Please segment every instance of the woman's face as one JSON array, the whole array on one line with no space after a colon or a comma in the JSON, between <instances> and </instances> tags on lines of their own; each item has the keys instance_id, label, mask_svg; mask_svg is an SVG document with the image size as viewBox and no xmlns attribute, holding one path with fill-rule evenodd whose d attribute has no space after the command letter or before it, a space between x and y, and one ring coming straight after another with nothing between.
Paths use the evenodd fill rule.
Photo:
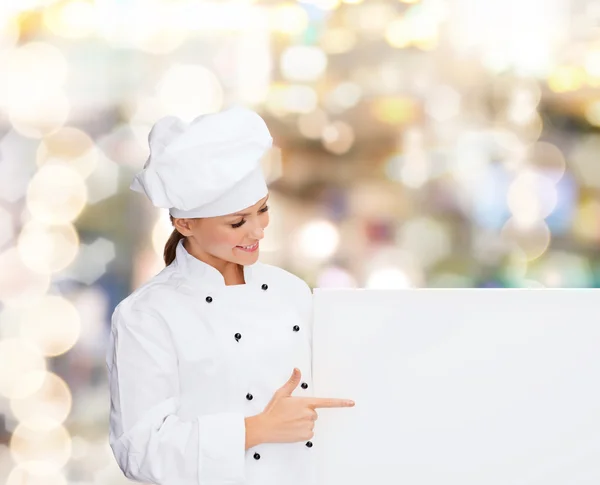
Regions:
<instances>
[{"instance_id":1,"label":"woman's face","mask_svg":"<svg viewBox=\"0 0 600 485\"><path fill-rule=\"evenodd\" d=\"M187 237L195 252L199 251L218 258L243 265L253 264L258 258L260 241L264 236L264 230L269 223L269 218L267 201L270 195L268 194L254 205L233 214L223 216L194 219L175 219L175 225L180 232ZM249 251L242 249L241 246L251 246L256 244L256 248Z\"/></svg>"}]
</instances>

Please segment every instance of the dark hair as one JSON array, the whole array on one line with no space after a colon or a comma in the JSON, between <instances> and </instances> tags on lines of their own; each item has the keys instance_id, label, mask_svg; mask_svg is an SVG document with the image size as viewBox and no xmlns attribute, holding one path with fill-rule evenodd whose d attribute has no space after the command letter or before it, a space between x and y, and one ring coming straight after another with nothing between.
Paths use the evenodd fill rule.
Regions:
<instances>
[{"instance_id":1,"label":"dark hair","mask_svg":"<svg viewBox=\"0 0 600 485\"><path fill-rule=\"evenodd\" d=\"M186 238L175 228L166 243L164 251L164 257L165 265L168 266L175 260L176 254L176 249L178 244L181 239ZM170 215L171 223L173 223L174 218Z\"/></svg>"}]
</instances>

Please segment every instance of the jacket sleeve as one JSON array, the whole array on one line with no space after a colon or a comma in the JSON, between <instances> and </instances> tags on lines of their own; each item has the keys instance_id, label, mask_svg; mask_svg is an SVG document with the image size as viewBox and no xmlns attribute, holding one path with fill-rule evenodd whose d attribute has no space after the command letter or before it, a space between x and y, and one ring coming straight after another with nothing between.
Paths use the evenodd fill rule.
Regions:
<instances>
[{"instance_id":1,"label":"jacket sleeve","mask_svg":"<svg viewBox=\"0 0 600 485\"><path fill-rule=\"evenodd\" d=\"M243 414L225 412L201 416L191 420L183 420L177 414L180 404L177 356L169 330L163 320L153 314L120 306L113 314L106 358L110 395L109 442L118 465L128 479L141 482L158 484L232 485L244 482L245 452L245 423Z\"/></svg>"}]
</instances>

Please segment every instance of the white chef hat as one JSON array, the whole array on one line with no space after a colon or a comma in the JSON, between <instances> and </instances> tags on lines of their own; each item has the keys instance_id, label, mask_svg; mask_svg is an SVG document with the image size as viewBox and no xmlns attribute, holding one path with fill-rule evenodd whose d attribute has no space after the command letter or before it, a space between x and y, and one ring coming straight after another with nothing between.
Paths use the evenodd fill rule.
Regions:
<instances>
[{"instance_id":1,"label":"white chef hat","mask_svg":"<svg viewBox=\"0 0 600 485\"><path fill-rule=\"evenodd\" d=\"M239 106L234 106L221 112L202 115L187 123L174 116L167 116L156 122L149 134L150 155L141 171L135 177L130 187L134 191L145 193L155 207L168 208L171 216L181 218L210 217L233 213L253 205L267 195L268 190L261 166L261 158L271 148L273 140L263 119L255 112Z\"/></svg>"}]
</instances>

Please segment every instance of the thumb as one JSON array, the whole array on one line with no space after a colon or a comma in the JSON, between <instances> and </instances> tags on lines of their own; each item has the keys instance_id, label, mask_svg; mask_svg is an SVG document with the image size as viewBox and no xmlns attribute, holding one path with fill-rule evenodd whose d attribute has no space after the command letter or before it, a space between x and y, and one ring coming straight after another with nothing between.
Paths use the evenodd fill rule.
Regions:
<instances>
[{"instance_id":1,"label":"thumb","mask_svg":"<svg viewBox=\"0 0 600 485\"><path fill-rule=\"evenodd\" d=\"M288 380L280 389L280 394L283 396L291 396L292 392L295 390L299 383L301 378L301 373L298 368L294 368L291 376Z\"/></svg>"}]
</instances>

